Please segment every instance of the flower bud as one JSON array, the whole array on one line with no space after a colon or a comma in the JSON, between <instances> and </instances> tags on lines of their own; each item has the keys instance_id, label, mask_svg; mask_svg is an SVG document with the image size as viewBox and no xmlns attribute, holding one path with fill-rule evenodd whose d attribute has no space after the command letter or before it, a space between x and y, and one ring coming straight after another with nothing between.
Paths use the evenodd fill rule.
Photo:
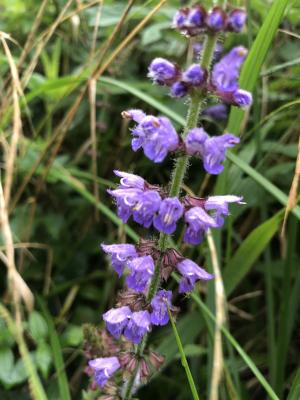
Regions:
<instances>
[{"instance_id":1,"label":"flower bud","mask_svg":"<svg viewBox=\"0 0 300 400\"><path fill-rule=\"evenodd\" d=\"M229 14L228 18L228 22L227 29L230 31L238 33L242 31L242 30L245 25L247 17L246 11L242 9L235 9Z\"/></svg>"},{"instance_id":2,"label":"flower bud","mask_svg":"<svg viewBox=\"0 0 300 400\"><path fill-rule=\"evenodd\" d=\"M225 28L226 24L227 17L225 12L219 7L214 7L208 14L206 18L206 24L209 29L215 32L219 32Z\"/></svg>"},{"instance_id":3,"label":"flower bud","mask_svg":"<svg viewBox=\"0 0 300 400\"><path fill-rule=\"evenodd\" d=\"M156 352L152 351L150 351L149 356L149 360L150 362L156 370L159 370L164 362L165 361L165 357Z\"/></svg>"}]
</instances>

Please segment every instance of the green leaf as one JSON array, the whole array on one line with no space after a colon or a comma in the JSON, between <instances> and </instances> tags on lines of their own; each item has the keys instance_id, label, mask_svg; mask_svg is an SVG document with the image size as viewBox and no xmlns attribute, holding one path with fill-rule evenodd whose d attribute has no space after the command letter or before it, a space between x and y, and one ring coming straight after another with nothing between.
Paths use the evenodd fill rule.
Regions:
<instances>
[{"instance_id":1,"label":"green leaf","mask_svg":"<svg viewBox=\"0 0 300 400\"><path fill-rule=\"evenodd\" d=\"M73 325L69 325L64 332L61 339L64 346L74 346L74 347L78 346L82 343L83 339L83 334L82 327L80 326Z\"/></svg>"},{"instance_id":2,"label":"green leaf","mask_svg":"<svg viewBox=\"0 0 300 400\"><path fill-rule=\"evenodd\" d=\"M52 361L52 354L50 346L45 342L41 341L39 344L37 349L35 355L36 362L38 367L42 373L42 374L45 379L48 377L49 371Z\"/></svg>"},{"instance_id":3,"label":"green leaf","mask_svg":"<svg viewBox=\"0 0 300 400\"><path fill-rule=\"evenodd\" d=\"M34 311L30 314L28 323L30 333L34 340L37 342L46 338L48 334L48 329L46 321L40 313L36 311Z\"/></svg>"},{"instance_id":4,"label":"green leaf","mask_svg":"<svg viewBox=\"0 0 300 400\"><path fill-rule=\"evenodd\" d=\"M299 367L296 373L293 381L291 389L287 398L287 400L299 400L300 396L300 369Z\"/></svg>"},{"instance_id":5,"label":"green leaf","mask_svg":"<svg viewBox=\"0 0 300 400\"><path fill-rule=\"evenodd\" d=\"M262 253L270 241L277 231L283 218L284 211L280 211L271 218L254 229L243 241L231 260L229 260L223 274L224 284L227 295L229 296L249 271L252 266Z\"/></svg>"},{"instance_id":6,"label":"green leaf","mask_svg":"<svg viewBox=\"0 0 300 400\"><path fill-rule=\"evenodd\" d=\"M1 348L0 351L0 380L4 385L8 385L11 384L11 376L14 364L14 356L12 350L8 348Z\"/></svg>"},{"instance_id":7,"label":"green leaf","mask_svg":"<svg viewBox=\"0 0 300 400\"><path fill-rule=\"evenodd\" d=\"M254 88L260 72L261 68L273 39L275 35L282 18L283 14L288 3L288 0L275 0L272 5L270 10L252 46L241 71L240 80L240 87L248 91L252 92ZM239 133L240 128L245 112L244 110L235 107L231 107L228 126L227 130L235 134Z\"/></svg>"}]
</instances>

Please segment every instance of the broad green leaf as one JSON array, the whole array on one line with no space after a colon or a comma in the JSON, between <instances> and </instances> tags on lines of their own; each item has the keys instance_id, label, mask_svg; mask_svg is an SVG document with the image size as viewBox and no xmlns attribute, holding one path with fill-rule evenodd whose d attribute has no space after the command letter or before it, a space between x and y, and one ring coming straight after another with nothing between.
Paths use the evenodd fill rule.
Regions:
<instances>
[{"instance_id":1,"label":"broad green leaf","mask_svg":"<svg viewBox=\"0 0 300 400\"><path fill-rule=\"evenodd\" d=\"M231 260L229 260L223 274L224 284L227 295L228 297L249 271L252 266L262 253L272 238L278 230L284 215L284 211L280 211L271 218L254 229L243 241Z\"/></svg>"},{"instance_id":2,"label":"broad green leaf","mask_svg":"<svg viewBox=\"0 0 300 400\"><path fill-rule=\"evenodd\" d=\"M272 5L270 10L250 50L242 69L240 77L240 87L246 90L252 92L254 88L260 72L270 46L275 35L282 18L283 14L288 3L288 0L275 0ZM227 130L235 134L239 133L240 128L245 112L245 111L232 106L229 118L228 126Z\"/></svg>"},{"instance_id":3,"label":"broad green leaf","mask_svg":"<svg viewBox=\"0 0 300 400\"><path fill-rule=\"evenodd\" d=\"M45 342L41 341L38 346L37 351L36 349L35 356L36 362L42 374L45 379L48 377L50 367L52 363L52 354L50 346Z\"/></svg>"},{"instance_id":4,"label":"broad green leaf","mask_svg":"<svg viewBox=\"0 0 300 400\"><path fill-rule=\"evenodd\" d=\"M46 321L40 313L36 311L34 311L30 314L29 318L28 325L30 333L34 340L37 342L46 338L48 334L48 329Z\"/></svg>"}]
</instances>

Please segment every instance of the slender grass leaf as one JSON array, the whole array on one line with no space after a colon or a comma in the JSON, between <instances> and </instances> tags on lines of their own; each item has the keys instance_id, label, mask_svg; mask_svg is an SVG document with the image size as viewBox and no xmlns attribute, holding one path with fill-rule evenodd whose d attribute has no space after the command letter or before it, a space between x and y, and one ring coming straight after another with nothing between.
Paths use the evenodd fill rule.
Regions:
<instances>
[{"instance_id":1,"label":"slender grass leaf","mask_svg":"<svg viewBox=\"0 0 300 400\"><path fill-rule=\"evenodd\" d=\"M288 3L288 0L275 0L272 5L270 10L261 28L260 29L243 66L240 77L240 87L251 92L252 92L259 75L261 68L271 44L282 18L283 14ZM245 112L245 111L232 106L231 109L227 130L235 134L239 133L240 128Z\"/></svg>"},{"instance_id":2,"label":"slender grass leaf","mask_svg":"<svg viewBox=\"0 0 300 400\"><path fill-rule=\"evenodd\" d=\"M223 274L224 284L227 296L229 296L249 271L252 266L267 246L272 238L278 230L284 215L284 211L282 210L271 218L254 229L244 240L234 255L231 260L229 260Z\"/></svg>"},{"instance_id":3,"label":"slender grass leaf","mask_svg":"<svg viewBox=\"0 0 300 400\"><path fill-rule=\"evenodd\" d=\"M298 368L297 372L293 381L291 389L288 395L287 400L299 400L300 396L300 368Z\"/></svg>"}]
</instances>

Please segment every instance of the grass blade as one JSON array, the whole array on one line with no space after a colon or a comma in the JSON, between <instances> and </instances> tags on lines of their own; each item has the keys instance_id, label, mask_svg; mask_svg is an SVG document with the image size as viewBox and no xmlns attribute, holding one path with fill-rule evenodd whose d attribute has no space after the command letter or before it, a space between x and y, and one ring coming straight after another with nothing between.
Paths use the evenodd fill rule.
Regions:
<instances>
[{"instance_id":1,"label":"grass blade","mask_svg":"<svg viewBox=\"0 0 300 400\"><path fill-rule=\"evenodd\" d=\"M168 306L168 311L172 327L176 341L181 357L182 366L184 367L190 387L192 394L194 400L200 400L197 391L192 375L190 370L180 338L173 318Z\"/></svg>"}]
</instances>

